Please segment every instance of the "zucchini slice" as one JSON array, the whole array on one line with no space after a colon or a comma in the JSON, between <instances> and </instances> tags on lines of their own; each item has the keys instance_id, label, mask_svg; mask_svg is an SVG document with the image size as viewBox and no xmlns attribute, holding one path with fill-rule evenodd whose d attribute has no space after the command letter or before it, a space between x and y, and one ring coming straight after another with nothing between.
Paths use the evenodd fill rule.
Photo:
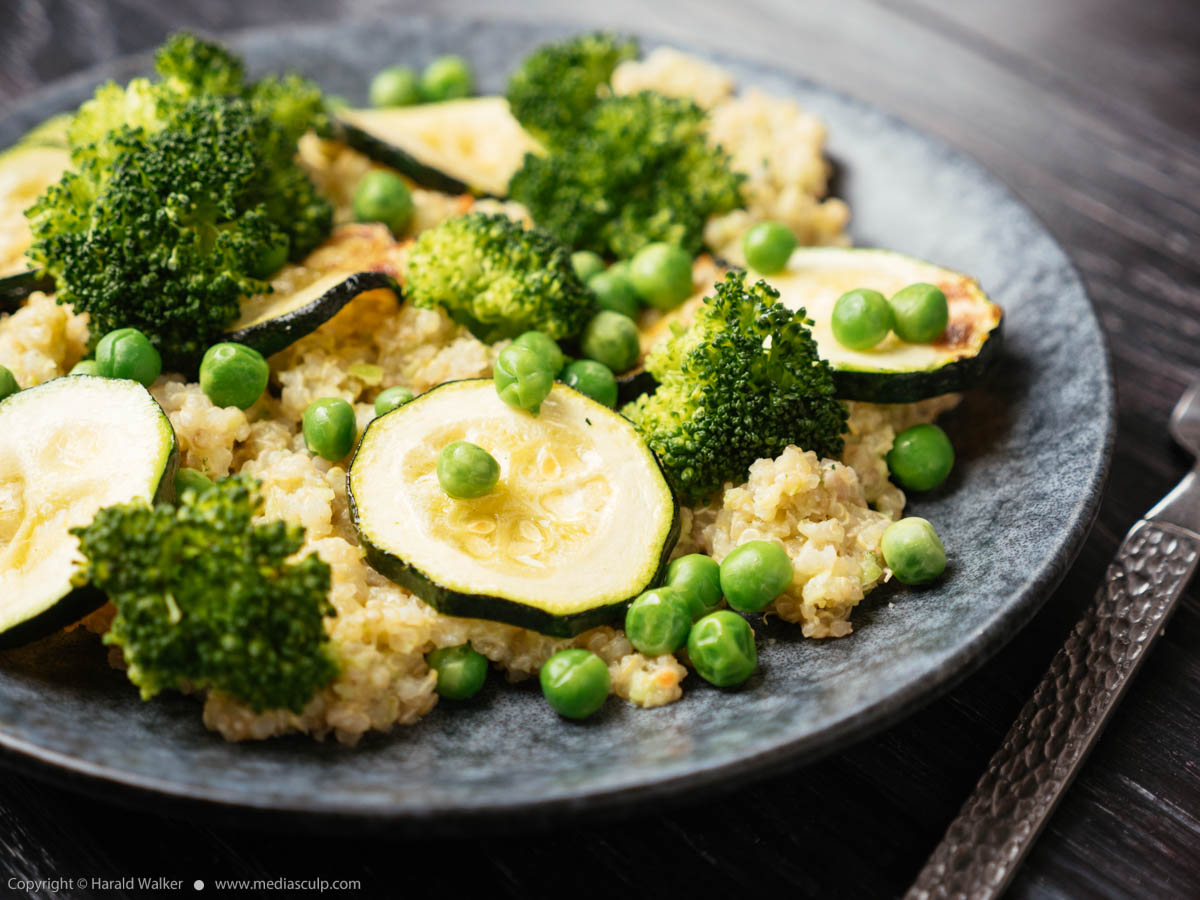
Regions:
<instances>
[{"instance_id":1,"label":"zucchini slice","mask_svg":"<svg viewBox=\"0 0 1200 900\"><path fill-rule=\"evenodd\" d=\"M372 159L394 168L425 188L453 194L469 192L500 197L507 195L508 183L528 152L541 152L540 145L514 118L504 97L490 96L391 108L346 110L338 113L345 141Z\"/></svg>"},{"instance_id":2,"label":"zucchini slice","mask_svg":"<svg viewBox=\"0 0 1200 900\"><path fill-rule=\"evenodd\" d=\"M24 138L22 142L0 154L0 311L12 311L33 291L53 289L52 282L30 268L25 255L32 241L32 236L24 213L48 186L58 181L69 164L69 154L64 147L33 140L38 130L51 124L47 123Z\"/></svg>"},{"instance_id":3,"label":"zucchini slice","mask_svg":"<svg viewBox=\"0 0 1200 900\"><path fill-rule=\"evenodd\" d=\"M792 309L805 308L820 354L832 366L836 394L840 399L887 403L911 402L943 394L966 390L985 380L1002 347L1002 312L970 276L890 251L877 249L804 247L794 251L785 270L763 278L780 292L780 300ZM892 334L870 351L853 351L840 344L833 336L831 323L833 306L842 293L859 287L876 289L887 296L914 282L934 283L947 295L950 322L940 339L928 344L908 344ZM643 355L671 333L672 325L688 323L703 299L695 296L670 313L653 319L641 329ZM639 367L618 378L622 402L654 388L654 380Z\"/></svg>"},{"instance_id":4,"label":"zucchini slice","mask_svg":"<svg viewBox=\"0 0 1200 900\"><path fill-rule=\"evenodd\" d=\"M970 276L890 251L873 249L801 248L794 252L785 270L765 279L779 291L781 300L791 308L805 307L822 356L833 368L837 395L843 399L885 403L908 402L971 388L984 379L1000 351L1002 340L1002 312ZM930 344L903 343L893 332L874 349L859 352L844 347L833 336L831 322L833 305L842 293L860 287L875 289L887 296L914 282L934 283L945 293L949 306L949 324L942 336Z\"/></svg>"},{"instance_id":5,"label":"zucchini slice","mask_svg":"<svg viewBox=\"0 0 1200 900\"><path fill-rule=\"evenodd\" d=\"M377 271L340 271L325 275L297 290L289 292L277 291L248 298L242 302L240 318L222 339L246 344L266 356L276 353L313 331L331 318L349 302L363 292L380 288L388 288L401 293L398 283L388 273Z\"/></svg>"},{"instance_id":6,"label":"zucchini slice","mask_svg":"<svg viewBox=\"0 0 1200 900\"><path fill-rule=\"evenodd\" d=\"M105 598L97 590L72 586L79 559L77 539L68 529L89 523L100 508L140 498L152 501L172 492L178 445L170 422L148 391L137 382L82 375L62 377L17 393L0 402L0 648L20 646L67 625L103 604Z\"/></svg>"},{"instance_id":7,"label":"zucchini slice","mask_svg":"<svg viewBox=\"0 0 1200 900\"><path fill-rule=\"evenodd\" d=\"M501 402L491 378L445 383L370 423L352 461L347 479L352 517L369 564L446 614L504 622L555 636L571 636L598 625L620 621L628 601L658 581L679 533L678 506L655 457L626 419L565 385L556 383L536 418ZM441 489L435 470L439 451L460 438L483 446L500 462L501 480L492 492L477 500L453 500Z\"/></svg>"}]
</instances>

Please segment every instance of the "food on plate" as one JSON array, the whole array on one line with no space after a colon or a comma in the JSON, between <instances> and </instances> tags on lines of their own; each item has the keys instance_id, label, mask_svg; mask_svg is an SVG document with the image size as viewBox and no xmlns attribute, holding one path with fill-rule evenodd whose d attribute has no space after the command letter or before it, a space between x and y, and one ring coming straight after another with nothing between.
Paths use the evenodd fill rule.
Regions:
<instances>
[{"instance_id":1,"label":"food on plate","mask_svg":"<svg viewBox=\"0 0 1200 900\"><path fill-rule=\"evenodd\" d=\"M951 472L955 459L953 447L948 436L939 426L929 423L921 423L908 428L897 435L887 456L888 469L892 476L901 487L916 491L930 491L941 485Z\"/></svg>"},{"instance_id":2,"label":"food on plate","mask_svg":"<svg viewBox=\"0 0 1200 900\"><path fill-rule=\"evenodd\" d=\"M426 660L431 670L437 674L436 690L440 697L451 700L468 700L480 691L486 681L488 666L487 658L473 649L468 643L454 647L444 647L432 651L426 655Z\"/></svg>"},{"instance_id":3,"label":"food on plate","mask_svg":"<svg viewBox=\"0 0 1200 900\"><path fill-rule=\"evenodd\" d=\"M354 448L357 436L355 411L347 401L338 396L313 400L305 409L302 419L302 431L305 444L310 452L328 461L334 462L344 459Z\"/></svg>"},{"instance_id":4,"label":"food on plate","mask_svg":"<svg viewBox=\"0 0 1200 900\"><path fill-rule=\"evenodd\" d=\"M626 613L624 626L627 637L636 650L647 655L654 656L675 652L685 644L692 624L691 608L687 599L682 593L668 586L645 591L631 603Z\"/></svg>"},{"instance_id":5,"label":"food on plate","mask_svg":"<svg viewBox=\"0 0 1200 900\"><path fill-rule=\"evenodd\" d=\"M569 249L546 232L536 228L527 229L504 214L471 213L447 221L423 233L412 246L408 261L406 293L417 307L444 309L455 322L467 326L478 339L490 343L516 337L524 331L537 330L554 339L577 336L589 318L592 300L572 269Z\"/></svg>"},{"instance_id":6,"label":"food on plate","mask_svg":"<svg viewBox=\"0 0 1200 900\"><path fill-rule=\"evenodd\" d=\"M753 630L746 619L729 610L722 609L705 616L691 626L687 641L688 656L697 673L705 680L718 687L730 687L742 684L757 668L757 652Z\"/></svg>"},{"instance_id":7,"label":"food on plate","mask_svg":"<svg viewBox=\"0 0 1200 900\"><path fill-rule=\"evenodd\" d=\"M329 652L323 618L332 611L328 599L330 568L315 552L291 561L304 544L304 528L279 521L254 522L262 501L254 481L236 475L199 490L188 490L173 504L150 505L144 497L102 509L89 524L72 529L86 562L83 573L89 583L106 594L116 611L104 641L121 649L128 676L146 699L167 688L221 691L257 712L273 709L302 710L316 691L332 681L338 666Z\"/></svg>"},{"instance_id":8,"label":"food on plate","mask_svg":"<svg viewBox=\"0 0 1200 900\"><path fill-rule=\"evenodd\" d=\"M880 544L884 558L897 580L907 584L921 584L932 580L942 574L946 565L946 554L941 541L931 523L921 517L907 517L889 526L882 536Z\"/></svg>"},{"instance_id":9,"label":"food on plate","mask_svg":"<svg viewBox=\"0 0 1200 900\"><path fill-rule=\"evenodd\" d=\"M526 411L535 416L539 413L542 402L548 397L553 386L556 374L555 367L545 355L525 345L514 342L500 352L493 369L493 377L498 396L512 408Z\"/></svg>"},{"instance_id":10,"label":"food on plate","mask_svg":"<svg viewBox=\"0 0 1200 900\"><path fill-rule=\"evenodd\" d=\"M512 115L504 97L478 97L382 109L348 109L337 112L338 127L347 144L410 179L419 187L451 194L470 192L499 197L507 196L511 176L520 167L526 154L541 152L541 146Z\"/></svg>"},{"instance_id":11,"label":"food on plate","mask_svg":"<svg viewBox=\"0 0 1200 900\"><path fill-rule=\"evenodd\" d=\"M202 698L204 723L232 742L298 732L350 742L479 694L494 667L510 682L537 676L548 706L567 720L596 715L612 694L645 709L676 702L693 686L739 687L758 670L754 621L770 615L805 640L849 635L856 605L886 581L925 585L946 570L947 552L931 522L904 514L908 492L943 486L955 462L950 436L932 421L985 379L999 355L1002 314L970 276L884 250L848 248L846 203L829 196L823 125L791 100L737 87L717 66L662 47L641 58L635 41L599 32L565 39L517 60L505 96L475 96L470 60L443 55L421 70L403 58L369 84L371 109L337 107L299 75L247 80L241 61L217 45L178 34L157 54L155 76L101 87L77 112L49 120L0 156L0 647L17 646L77 624L100 635L143 696L176 689Z\"/></svg>"},{"instance_id":12,"label":"food on plate","mask_svg":"<svg viewBox=\"0 0 1200 900\"><path fill-rule=\"evenodd\" d=\"M547 702L562 716L573 719L583 719L589 717L599 710L608 697L611 679L608 668L598 655L588 650L575 648L561 650L549 658L540 670L540 683Z\"/></svg>"}]
</instances>

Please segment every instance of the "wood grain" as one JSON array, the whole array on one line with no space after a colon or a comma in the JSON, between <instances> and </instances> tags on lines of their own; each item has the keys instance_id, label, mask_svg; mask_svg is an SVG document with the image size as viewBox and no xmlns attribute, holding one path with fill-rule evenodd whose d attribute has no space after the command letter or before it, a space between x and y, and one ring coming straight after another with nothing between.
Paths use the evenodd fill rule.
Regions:
<instances>
[{"instance_id":1,"label":"wood grain","mask_svg":"<svg viewBox=\"0 0 1200 900\"><path fill-rule=\"evenodd\" d=\"M612 824L453 842L304 837L195 824L132 812L13 776L0 777L0 895L9 876L173 874L186 879L323 875L327 878L361 878L369 896L446 887L447 875L430 860L452 860L454 889L516 897L541 896L553 885L580 884L585 893L726 895L749 888L815 897L877 897L898 895L920 868L1093 591L1126 528L1183 474L1189 461L1171 445L1164 426L1173 401L1200 369L1200 7L1189 0L957 0L845 0L836 4L782 0L662 4L617 0L585 6L529 0L502 11L508 16L638 28L672 39L766 59L880 105L969 152L1008 183L1047 223L1080 267L1108 334L1118 382L1120 420L1112 477L1095 529L1074 567L1038 619L993 661L949 695L891 730L820 763L729 796L696 796L691 805ZM1193 585L1107 732L1010 890L1013 897L1200 897L1200 591ZM39 84L103 59L153 46L175 26L215 31L287 21L417 13L481 16L490 8L480 0L409 3L209 0L184 9L152 0L5 0L6 26L0 33L0 108ZM114 896L85 890L55 896Z\"/></svg>"}]
</instances>

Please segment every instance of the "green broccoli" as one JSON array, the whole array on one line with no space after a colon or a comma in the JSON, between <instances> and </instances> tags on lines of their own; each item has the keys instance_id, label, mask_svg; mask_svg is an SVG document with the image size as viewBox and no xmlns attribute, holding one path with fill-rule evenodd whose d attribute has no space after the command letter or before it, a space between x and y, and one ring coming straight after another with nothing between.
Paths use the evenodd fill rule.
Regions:
<instances>
[{"instance_id":1,"label":"green broccoli","mask_svg":"<svg viewBox=\"0 0 1200 900\"><path fill-rule=\"evenodd\" d=\"M246 88L244 63L221 45L206 41L186 32L173 34L155 53L155 69L161 78L163 87L185 97L206 94L241 95Z\"/></svg>"},{"instance_id":2,"label":"green broccoli","mask_svg":"<svg viewBox=\"0 0 1200 900\"><path fill-rule=\"evenodd\" d=\"M56 281L58 300L89 314L94 335L130 325L147 333L169 364L185 365L200 354L238 315L240 297L269 290L267 260L278 260L281 244L293 259L301 257L325 237L332 225L332 210L294 160L295 144L291 135L244 100L205 94L182 103L158 131L125 125L107 133L96 144L103 147L49 188L28 212L34 239L28 255Z\"/></svg>"},{"instance_id":3,"label":"green broccoli","mask_svg":"<svg viewBox=\"0 0 1200 900\"><path fill-rule=\"evenodd\" d=\"M443 307L455 321L468 327L481 340L493 342L532 330L542 331L556 340L577 335L594 312L594 298L574 273L568 249L547 232L536 228L527 230L509 217L498 214L470 213L450 220L420 234L411 252L405 293L419 308Z\"/></svg>"},{"instance_id":4,"label":"green broccoli","mask_svg":"<svg viewBox=\"0 0 1200 900\"><path fill-rule=\"evenodd\" d=\"M337 673L323 619L335 613L328 599L331 579L329 566L313 553L296 562L288 561L303 545L304 528L279 522L252 524L261 504L257 481L236 475L199 490L186 488L178 506L137 502L102 509L89 526L73 529L87 562L79 576L108 594L118 613L103 641L123 649L129 678L147 699L165 689L188 687L224 691L259 712L269 709L302 710L317 690L327 686Z\"/></svg>"},{"instance_id":5,"label":"green broccoli","mask_svg":"<svg viewBox=\"0 0 1200 900\"><path fill-rule=\"evenodd\" d=\"M740 186L744 176L730 171L728 154L705 140L705 112L691 102L647 91L600 100L582 119L579 127L562 134L546 155L528 154L509 184L510 196L527 207L535 221L575 249L586 249L626 259L647 244L662 241L676 245L695 255L701 250L703 225L709 216L741 206Z\"/></svg>"},{"instance_id":6,"label":"green broccoli","mask_svg":"<svg viewBox=\"0 0 1200 900\"><path fill-rule=\"evenodd\" d=\"M598 101L600 91L609 84L613 71L621 61L636 57L639 45L633 40L622 40L609 33L598 32L579 36L543 46L527 57L510 79L506 95L513 115L528 130L544 142L552 142L557 134L571 129Z\"/></svg>"},{"instance_id":7,"label":"green broccoli","mask_svg":"<svg viewBox=\"0 0 1200 900\"><path fill-rule=\"evenodd\" d=\"M743 272L731 272L715 286L715 296L705 298L689 328L681 329L650 352L644 365L659 383L653 393L639 397L622 409L661 461L675 490L688 502L704 501L729 481L743 482L753 461L774 457L793 444L822 456L837 458L842 450L847 414L846 405L835 399L831 368L820 358L802 309L793 312L778 301L778 292L762 281L747 289Z\"/></svg>"},{"instance_id":8,"label":"green broccoli","mask_svg":"<svg viewBox=\"0 0 1200 900\"><path fill-rule=\"evenodd\" d=\"M76 112L68 128L68 145L73 151L76 165L99 154L111 163L110 148L103 140L107 134L125 126L142 129L148 135L163 128L184 104L199 97L221 97L247 100L259 112L277 122L294 141L309 128L323 130L329 123L321 92L314 83L294 74L247 83L242 61L222 47L184 32L172 36L156 53L155 66L159 81L136 77L123 87L111 82L101 86Z\"/></svg>"}]
</instances>

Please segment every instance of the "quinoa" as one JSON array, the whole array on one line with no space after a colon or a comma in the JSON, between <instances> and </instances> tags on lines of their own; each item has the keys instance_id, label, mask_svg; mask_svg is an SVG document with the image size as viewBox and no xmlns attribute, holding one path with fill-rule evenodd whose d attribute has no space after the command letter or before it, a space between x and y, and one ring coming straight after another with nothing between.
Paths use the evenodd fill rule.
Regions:
<instances>
[{"instance_id":1,"label":"quinoa","mask_svg":"<svg viewBox=\"0 0 1200 900\"><path fill-rule=\"evenodd\" d=\"M22 308L10 315L0 316L0 364L10 370L22 388L28 388L65 374L84 356L88 339L87 315L75 314L72 307L58 304L52 295L36 292L31 294Z\"/></svg>"}]
</instances>

